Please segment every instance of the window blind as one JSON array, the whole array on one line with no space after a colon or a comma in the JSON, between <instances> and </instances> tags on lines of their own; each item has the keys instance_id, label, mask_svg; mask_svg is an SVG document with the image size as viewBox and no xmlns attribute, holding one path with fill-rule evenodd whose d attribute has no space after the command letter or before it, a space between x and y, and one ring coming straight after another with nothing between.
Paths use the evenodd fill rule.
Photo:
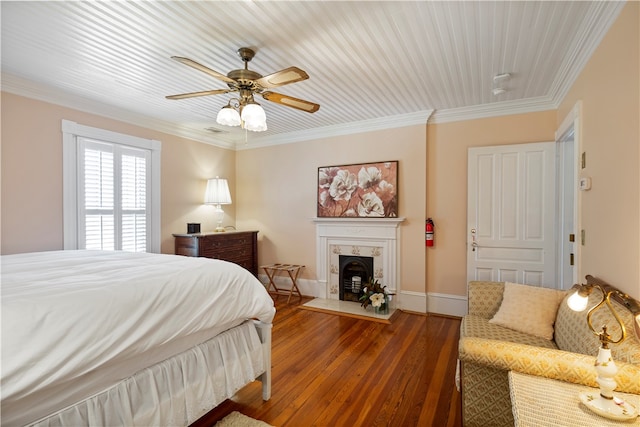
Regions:
<instances>
[{"instance_id":1,"label":"window blind","mask_svg":"<svg viewBox=\"0 0 640 427\"><path fill-rule=\"evenodd\" d=\"M84 138L79 139L79 195L83 200L80 204L79 221L84 223L79 226L79 246L87 249L108 250L122 250L134 252L143 252L147 250L148 244L150 217L149 208L150 186L149 172L150 150L142 149Z\"/></svg>"}]
</instances>

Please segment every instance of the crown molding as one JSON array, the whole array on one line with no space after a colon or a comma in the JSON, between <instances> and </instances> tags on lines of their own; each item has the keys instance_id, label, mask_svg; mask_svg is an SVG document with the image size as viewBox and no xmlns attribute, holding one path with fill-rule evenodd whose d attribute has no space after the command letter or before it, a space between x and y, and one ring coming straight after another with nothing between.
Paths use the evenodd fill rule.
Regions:
<instances>
[{"instance_id":1,"label":"crown molding","mask_svg":"<svg viewBox=\"0 0 640 427\"><path fill-rule=\"evenodd\" d=\"M96 115L152 130L227 149L235 149L235 141L231 139L212 134L204 130L200 131L181 127L179 124L134 113L96 101L65 92L47 85L41 84L6 73L1 73L2 91L29 98Z\"/></svg>"},{"instance_id":2,"label":"crown molding","mask_svg":"<svg viewBox=\"0 0 640 427\"><path fill-rule=\"evenodd\" d=\"M627 2L614 2L615 6L611 8L611 2L602 2L596 3L595 7L589 9L589 14L586 18L588 24L583 27L583 33L576 35L576 39L583 42L579 50L573 50L566 55L562 64L558 71L549 91L551 97L556 109L560 105L602 40L620 14L626 3Z\"/></svg>"},{"instance_id":3,"label":"crown molding","mask_svg":"<svg viewBox=\"0 0 640 427\"><path fill-rule=\"evenodd\" d=\"M262 137L254 137L249 143L236 147L236 150L244 150L284 144L295 143L311 140L353 134L418 125L426 125L429 118L432 114L434 110L423 110L417 112L399 115L371 119L355 122L323 127L319 128Z\"/></svg>"},{"instance_id":4,"label":"crown molding","mask_svg":"<svg viewBox=\"0 0 640 427\"><path fill-rule=\"evenodd\" d=\"M156 119L127 111L92 100L67 93L55 88L30 81L16 76L2 73L2 90L10 93L101 116L148 129L230 150L245 150L285 144L296 143L312 140L424 124L431 124L461 121L557 109L557 105L550 96L502 102L442 110L424 110L412 113L390 116L287 133L261 136L253 132L248 141L233 135L213 135L205 130L188 129L177 123Z\"/></svg>"},{"instance_id":5,"label":"crown molding","mask_svg":"<svg viewBox=\"0 0 640 427\"><path fill-rule=\"evenodd\" d=\"M213 135L206 131L186 128L177 123L156 119L127 111L92 100L67 93L55 88L36 83L13 75L2 73L2 90L11 93L112 119L175 136L231 150L245 150L339 136L424 124L431 124L461 121L557 109L557 105L549 96L441 110L424 110L406 114L390 116L287 133L261 136L253 132L248 141L235 135Z\"/></svg>"},{"instance_id":6,"label":"crown molding","mask_svg":"<svg viewBox=\"0 0 640 427\"><path fill-rule=\"evenodd\" d=\"M471 120L509 115L529 113L556 109L558 105L555 105L550 97L545 96L520 100L507 101L473 106L450 109L436 111L428 122L431 124Z\"/></svg>"}]
</instances>

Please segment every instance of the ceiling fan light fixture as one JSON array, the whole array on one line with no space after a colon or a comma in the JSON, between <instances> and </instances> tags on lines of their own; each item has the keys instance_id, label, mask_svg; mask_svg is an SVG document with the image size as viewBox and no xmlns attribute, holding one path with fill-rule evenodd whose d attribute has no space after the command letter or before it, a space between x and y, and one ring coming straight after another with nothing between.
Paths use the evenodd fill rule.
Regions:
<instances>
[{"instance_id":1,"label":"ceiling fan light fixture","mask_svg":"<svg viewBox=\"0 0 640 427\"><path fill-rule=\"evenodd\" d=\"M216 122L219 124L227 126L241 126L241 118L237 110L233 108L229 103L219 111L217 115Z\"/></svg>"},{"instance_id":2,"label":"ceiling fan light fixture","mask_svg":"<svg viewBox=\"0 0 640 427\"><path fill-rule=\"evenodd\" d=\"M254 101L254 94L260 94L263 99L310 113L318 111L320 105L300 99L264 90L270 88L282 86L308 79L308 74L297 67L290 67L265 76L248 69L248 62L255 56L255 51L246 47L242 47L237 51L244 63L244 69L233 70L225 75L197 62L185 57L172 56L171 58L183 64L205 73L227 84L228 89L216 89L166 96L167 99L174 100L237 92L239 97L230 99L228 104L219 111L216 117L216 122L221 125L228 126L240 126L246 130L258 132L267 131L266 114L262 107Z\"/></svg>"},{"instance_id":3,"label":"ceiling fan light fixture","mask_svg":"<svg viewBox=\"0 0 640 427\"><path fill-rule=\"evenodd\" d=\"M244 128L250 131L254 131L259 132L267 130L266 115L263 108L257 103L252 102L247 104L242 107L241 116Z\"/></svg>"}]
</instances>

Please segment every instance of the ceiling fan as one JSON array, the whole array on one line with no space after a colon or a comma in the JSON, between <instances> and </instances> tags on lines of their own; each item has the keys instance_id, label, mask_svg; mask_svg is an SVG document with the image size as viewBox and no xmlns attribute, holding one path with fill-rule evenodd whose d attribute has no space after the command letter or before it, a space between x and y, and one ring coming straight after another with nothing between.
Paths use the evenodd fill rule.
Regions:
<instances>
[{"instance_id":1,"label":"ceiling fan","mask_svg":"<svg viewBox=\"0 0 640 427\"><path fill-rule=\"evenodd\" d=\"M166 96L167 99L176 100L202 96L214 95L238 92L238 99L231 99L218 115L217 122L221 124L234 126L242 124L246 129L258 131L266 130L266 120L263 109L254 101L254 95L259 94L263 99L310 113L317 112L321 105L275 92L265 90L301 81L310 78L306 72L296 67L290 67L265 76L248 69L248 63L253 59L255 52L247 47L241 47L237 52L244 63L244 69L231 70L227 75L222 74L188 58L172 56L172 59L196 69L228 84L228 89L217 89ZM261 122L254 125L252 120L253 108L260 108ZM227 114L234 114L239 117L228 118ZM236 110L242 111L242 121ZM231 105L234 100L237 105Z\"/></svg>"}]
</instances>

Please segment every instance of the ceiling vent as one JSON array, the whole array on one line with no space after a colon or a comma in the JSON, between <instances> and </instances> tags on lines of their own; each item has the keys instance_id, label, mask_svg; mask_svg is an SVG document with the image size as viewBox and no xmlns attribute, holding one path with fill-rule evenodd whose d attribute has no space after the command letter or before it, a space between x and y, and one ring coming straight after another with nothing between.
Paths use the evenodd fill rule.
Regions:
<instances>
[{"instance_id":1,"label":"ceiling vent","mask_svg":"<svg viewBox=\"0 0 640 427\"><path fill-rule=\"evenodd\" d=\"M209 128L205 128L205 130L210 132L213 133L227 133L229 132L213 127L207 127Z\"/></svg>"}]
</instances>

